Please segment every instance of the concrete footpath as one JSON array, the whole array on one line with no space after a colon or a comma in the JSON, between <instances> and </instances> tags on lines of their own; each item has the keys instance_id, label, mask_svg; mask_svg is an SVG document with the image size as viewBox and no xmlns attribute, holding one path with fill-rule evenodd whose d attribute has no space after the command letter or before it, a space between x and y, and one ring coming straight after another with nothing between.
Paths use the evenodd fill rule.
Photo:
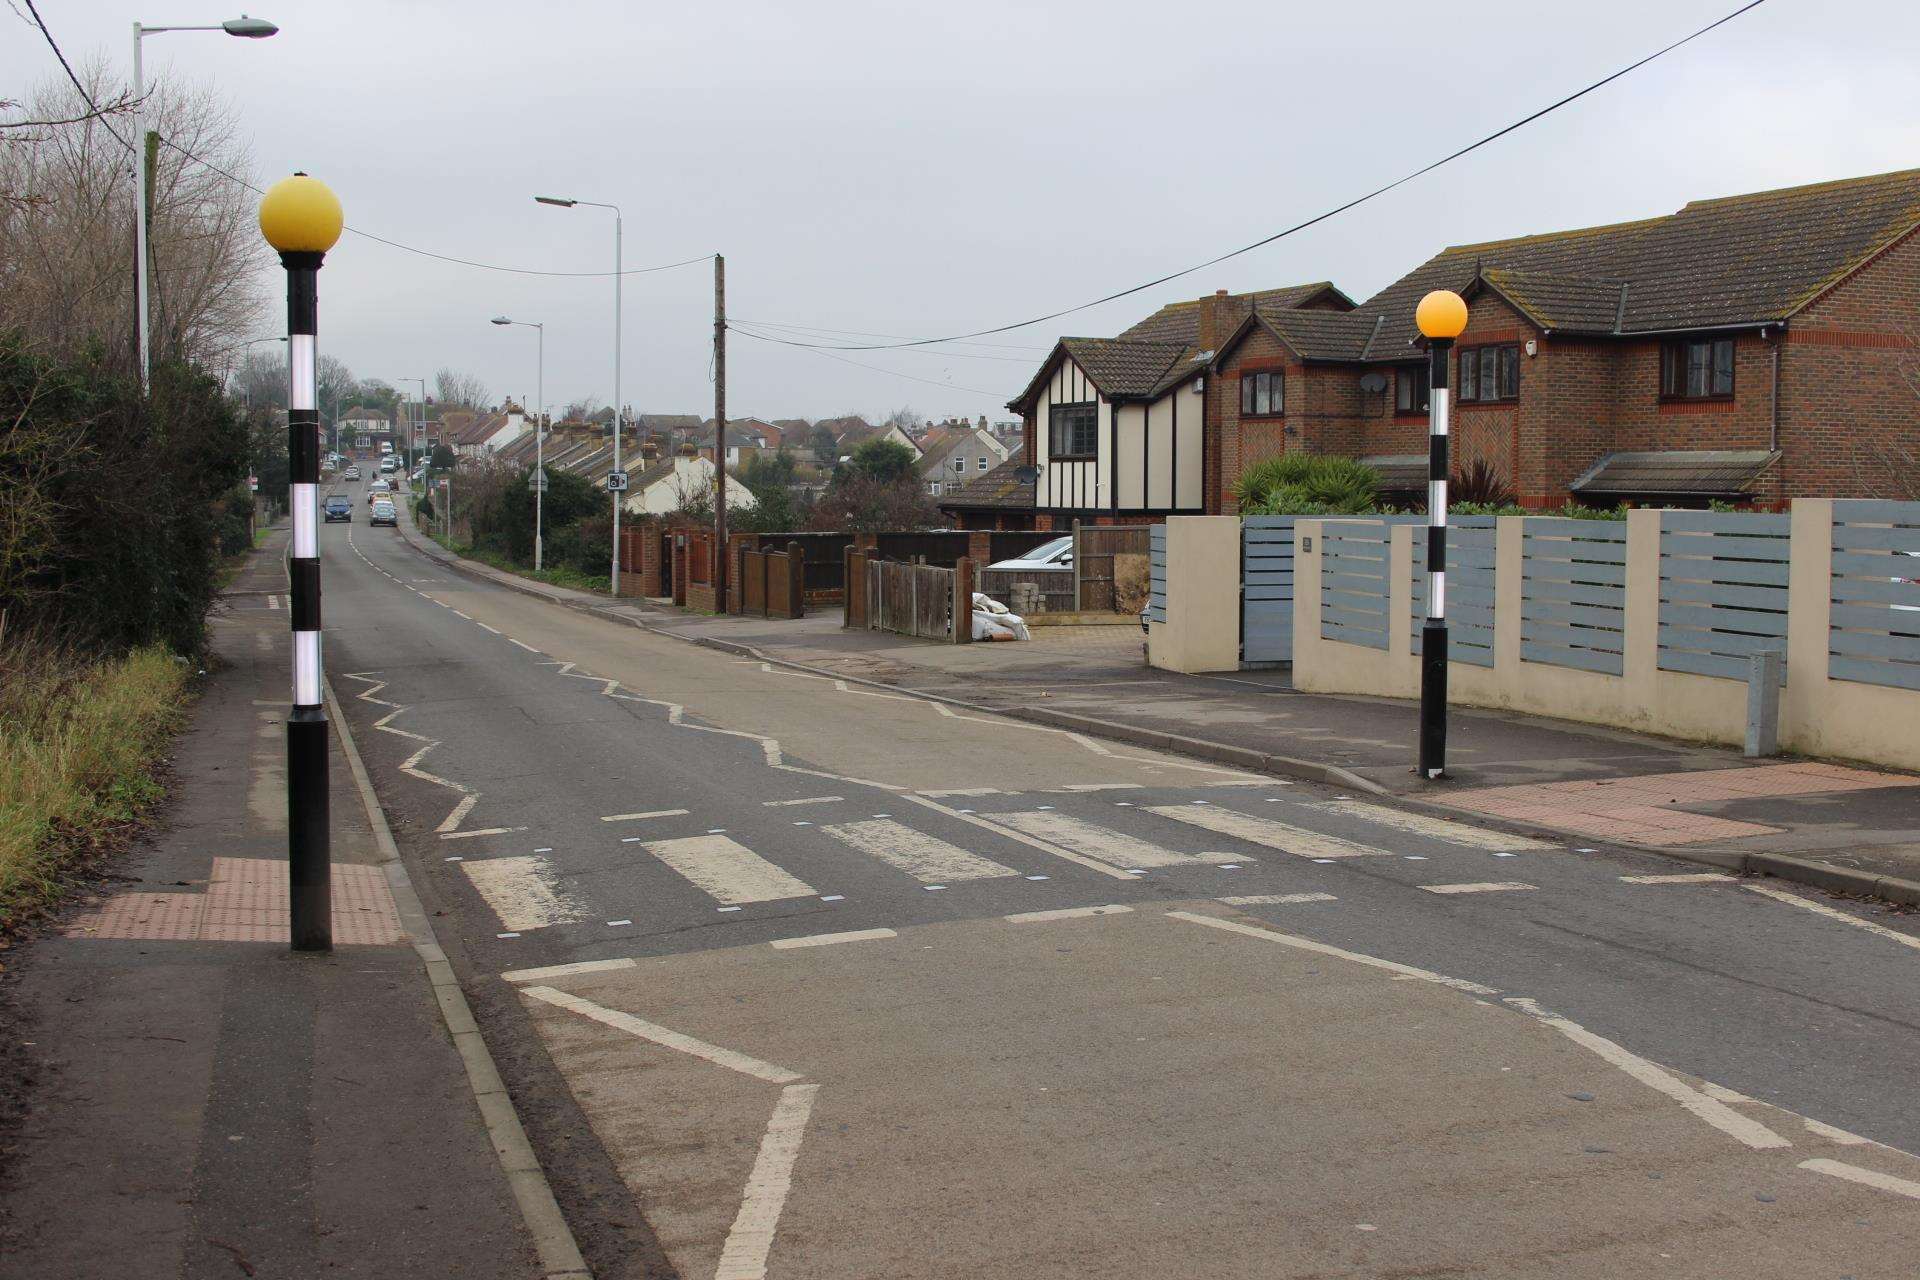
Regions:
<instances>
[{"instance_id":1,"label":"concrete footpath","mask_svg":"<svg viewBox=\"0 0 1920 1280\"><path fill-rule=\"evenodd\" d=\"M1449 779L1424 783L1412 770L1418 707L1406 700L1300 694L1284 669L1187 676L1146 666L1141 633L1135 627L1035 627L1032 642L954 646L841 627L837 606L795 621L697 615L662 601L616 601L600 594L554 587L453 556L414 530L403 514L403 534L423 553L460 571L624 623L853 680L867 681L1109 738L1476 815L1512 826L1580 837L1601 844L1660 851L1687 860L1920 906L1920 778L1865 766L1790 758L1749 760L1729 749L1523 715L1457 708L1450 714Z\"/></svg>"},{"instance_id":2,"label":"concrete footpath","mask_svg":"<svg viewBox=\"0 0 1920 1280\"><path fill-rule=\"evenodd\" d=\"M0 1274L49 1278L412 1276L482 1277L585 1276L552 1203L508 1103L475 1032L449 1033L466 1012L377 816L368 814L348 756L335 743L331 801L336 949L329 955L292 955L286 945L284 738L289 638L279 532L217 603L211 627L217 662L176 751L161 832L115 866L109 888L68 915L63 932L18 950L9 992L22 1015L27 1102L6 1186Z\"/></svg>"}]
</instances>

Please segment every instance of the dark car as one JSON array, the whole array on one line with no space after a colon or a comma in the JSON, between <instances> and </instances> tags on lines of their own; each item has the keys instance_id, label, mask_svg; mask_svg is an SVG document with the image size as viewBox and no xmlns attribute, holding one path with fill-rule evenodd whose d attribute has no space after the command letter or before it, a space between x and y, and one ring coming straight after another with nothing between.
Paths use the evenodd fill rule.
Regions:
<instances>
[{"instance_id":1,"label":"dark car","mask_svg":"<svg viewBox=\"0 0 1920 1280\"><path fill-rule=\"evenodd\" d=\"M342 496L333 496L326 499L324 505L324 518L326 522L345 521L352 522L353 504L352 499Z\"/></svg>"}]
</instances>

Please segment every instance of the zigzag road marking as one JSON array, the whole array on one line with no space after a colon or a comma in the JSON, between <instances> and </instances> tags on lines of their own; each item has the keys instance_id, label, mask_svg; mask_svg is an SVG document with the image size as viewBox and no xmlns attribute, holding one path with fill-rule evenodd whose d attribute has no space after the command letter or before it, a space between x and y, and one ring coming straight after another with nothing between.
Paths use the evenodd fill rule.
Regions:
<instances>
[{"instance_id":1,"label":"zigzag road marking","mask_svg":"<svg viewBox=\"0 0 1920 1280\"><path fill-rule=\"evenodd\" d=\"M387 682L377 678L379 673L345 673L345 677L372 686L356 695L357 699L392 709L373 724L376 730L423 744L398 766L399 771L409 776L439 785L460 793L461 798L435 829L435 833L442 835L458 831L460 825L480 799L481 793L465 785L429 772L418 767L421 760L440 744L440 740L394 727L390 722L410 707L392 703L375 696L389 686Z\"/></svg>"}]
</instances>

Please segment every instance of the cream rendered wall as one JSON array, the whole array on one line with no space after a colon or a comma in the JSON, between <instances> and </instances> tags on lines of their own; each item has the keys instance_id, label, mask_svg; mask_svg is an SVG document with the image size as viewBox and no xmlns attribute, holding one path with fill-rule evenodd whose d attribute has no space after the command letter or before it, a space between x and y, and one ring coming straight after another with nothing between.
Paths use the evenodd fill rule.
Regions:
<instances>
[{"instance_id":1,"label":"cream rendered wall","mask_svg":"<svg viewBox=\"0 0 1920 1280\"><path fill-rule=\"evenodd\" d=\"M1240 521L1237 517L1171 516L1166 520L1166 622L1149 623L1149 663L1158 668L1189 673L1238 670L1240 659Z\"/></svg>"}]
</instances>

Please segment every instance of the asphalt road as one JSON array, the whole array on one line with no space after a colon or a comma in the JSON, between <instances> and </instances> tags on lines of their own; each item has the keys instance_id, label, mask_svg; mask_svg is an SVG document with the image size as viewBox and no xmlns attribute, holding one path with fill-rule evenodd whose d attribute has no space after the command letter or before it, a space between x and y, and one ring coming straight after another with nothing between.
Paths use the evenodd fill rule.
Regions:
<instances>
[{"instance_id":1,"label":"asphalt road","mask_svg":"<svg viewBox=\"0 0 1920 1280\"><path fill-rule=\"evenodd\" d=\"M327 668L394 827L597 1275L749 1276L1414 1275L1914 1276L1920 1217L1919 1114L1911 1094L1920 1051L1920 935L1908 917L1761 882L1703 876L1673 862L1435 820L1353 797L800 675L587 616L444 570L366 519L358 485L354 523L323 527Z\"/></svg>"}]
</instances>

